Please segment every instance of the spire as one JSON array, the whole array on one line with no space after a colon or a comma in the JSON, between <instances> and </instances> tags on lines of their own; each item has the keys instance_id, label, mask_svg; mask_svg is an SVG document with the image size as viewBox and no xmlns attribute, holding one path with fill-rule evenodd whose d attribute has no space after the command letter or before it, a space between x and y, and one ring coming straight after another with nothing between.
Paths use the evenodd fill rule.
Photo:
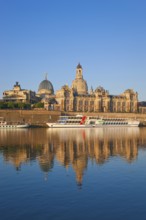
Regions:
<instances>
[{"instance_id":1,"label":"spire","mask_svg":"<svg viewBox=\"0 0 146 220\"><path fill-rule=\"evenodd\" d=\"M76 79L83 79L82 70L83 72L81 64L79 62L76 68Z\"/></svg>"},{"instance_id":2,"label":"spire","mask_svg":"<svg viewBox=\"0 0 146 220\"><path fill-rule=\"evenodd\" d=\"M45 80L47 80L48 73L46 71L45 76Z\"/></svg>"},{"instance_id":3,"label":"spire","mask_svg":"<svg viewBox=\"0 0 146 220\"><path fill-rule=\"evenodd\" d=\"M91 96L93 93L93 87L91 85L90 94Z\"/></svg>"},{"instance_id":4,"label":"spire","mask_svg":"<svg viewBox=\"0 0 146 220\"><path fill-rule=\"evenodd\" d=\"M82 69L82 67L80 63L78 63L77 68L78 69Z\"/></svg>"}]
</instances>

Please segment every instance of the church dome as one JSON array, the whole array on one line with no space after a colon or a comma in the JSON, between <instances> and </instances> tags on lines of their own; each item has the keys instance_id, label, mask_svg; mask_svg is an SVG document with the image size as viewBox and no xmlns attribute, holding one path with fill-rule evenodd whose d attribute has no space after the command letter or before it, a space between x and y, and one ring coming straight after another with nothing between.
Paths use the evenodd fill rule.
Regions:
<instances>
[{"instance_id":1,"label":"church dome","mask_svg":"<svg viewBox=\"0 0 146 220\"><path fill-rule=\"evenodd\" d=\"M95 90L95 92L105 92L105 90L102 86L98 86Z\"/></svg>"},{"instance_id":2,"label":"church dome","mask_svg":"<svg viewBox=\"0 0 146 220\"><path fill-rule=\"evenodd\" d=\"M43 80L39 85L38 92L40 94L54 94L54 89L52 83L48 80L47 79Z\"/></svg>"},{"instance_id":3,"label":"church dome","mask_svg":"<svg viewBox=\"0 0 146 220\"><path fill-rule=\"evenodd\" d=\"M87 95L88 93L88 88L87 83L83 78L82 67L80 63L79 63L76 68L76 78L73 80L72 85L73 90L74 88L75 93L77 93L79 95Z\"/></svg>"},{"instance_id":4,"label":"church dome","mask_svg":"<svg viewBox=\"0 0 146 220\"><path fill-rule=\"evenodd\" d=\"M74 91L75 89L78 95L86 95L88 92L88 87L86 81L83 79L76 79L74 80L73 80L72 84L72 88L74 88Z\"/></svg>"}]
</instances>

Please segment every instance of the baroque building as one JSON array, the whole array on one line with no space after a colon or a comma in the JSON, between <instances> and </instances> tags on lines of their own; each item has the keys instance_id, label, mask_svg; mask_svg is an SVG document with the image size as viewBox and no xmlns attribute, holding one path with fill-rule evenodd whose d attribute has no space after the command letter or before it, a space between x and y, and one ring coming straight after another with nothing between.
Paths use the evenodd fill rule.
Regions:
<instances>
[{"instance_id":1,"label":"baroque building","mask_svg":"<svg viewBox=\"0 0 146 220\"><path fill-rule=\"evenodd\" d=\"M7 90L3 92L3 101L10 102L16 102L31 103L35 103L37 100L36 94L35 92L30 90L23 89L22 90L20 85L17 81L15 85L14 85L12 90Z\"/></svg>"},{"instance_id":2,"label":"baroque building","mask_svg":"<svg viewBox=\"0 0 146 220\"><path fill-rule=\"evenodd\" d=\"M62 88L56 92L56 100L58 104L59 105L56 105L57 110L63 111L86 112L129 112L127 113L133 112L133 113L138 111L138 96L137 92L134 92L133 89L128 89L121 94L116 96L117 95L110 95L109 92L102 87L100 86L95 89L94 91L92 87L89 93L87 83L84 79L83 76L83 71L82 67L79 63L76 68L76 76L72 83L71 88L67 85L62 86Z\"/></svg>"},{"instance_id":3,"label":"baroque building","mask_svg":"<svg viewBox=\"0 0 146 220\"><path fill-rule=\"evenodd\" d=\"M43 80L39 85L37 96L38 94L38 96L43 98L47 96L47 95L51 96L49 95L54 95L54 89L52 83L47 79L47 75L45 78L45 80Z\"/></svg>"},{"instance_id":4,"label":"baroque building","mask_svg":"<svg viewBox=\"0 0 146 220\"><path fill-rule=\"evenodd\" d=\"M135 113L139 111L139 109L143 112L145 111L145 107L138 108L138 93L133 90L134 89L129 89L125 90L122 94L118 95L112 95L108 93L110 92L99 85L94 91L92 87L88 92L88 86L86 81L83 76L83 70L81 64L79 63L76 68L75 78L72 82L71 86L65 85L59 90L57 91L55 95L53 85L47 78L47 74L43 81L39 85L37 94L30 90L22 89L18 82L14 85L13 90L7 90L3 92L3 100L6 101L20 102L31 103L35 103L41 101L44 105L45 110L52 110L68 112L108 112Z\"/></svg>"},{"instance_id":5,"label":"baroque building","mask_svg":"<svg viewBox=\"0 0 146 220\"><path fill-rule=\"evenodd\" d=\"M45 80L44 80L39 84L39 88L38 89L37 95L41 101L43 104L44 102L44 108L47 110L54 110L54 104L56 104L55 96L54 91L54 89L52 83L47 79L47 75L46 74Z\"/></svg>"}]
</instances>

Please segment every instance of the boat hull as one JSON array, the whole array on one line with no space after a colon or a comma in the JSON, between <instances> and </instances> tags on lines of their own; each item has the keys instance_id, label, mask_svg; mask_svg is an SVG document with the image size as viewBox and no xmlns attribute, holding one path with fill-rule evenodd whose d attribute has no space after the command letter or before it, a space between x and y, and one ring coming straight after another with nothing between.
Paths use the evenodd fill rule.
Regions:
<instances>
[{"instance_id":1,"label":"boat hull","mask_svg":"<svg viewBox=\"0 0 146 220\"><path fill-rule=\"evenodd\" d=\"M65 125L61 124L57 124L53 123L55 124L51 123L47 123L48 127L51 128L91 128L94 126L90 125L69 125L67 124L68 125L63 124Z\"/></svg>"},{"instance_id":2,"label":"boat hull","mask_svg":"<svg viewBox=\"0 0 146 220\"><path fill-rule=\"evenodd\" d=\"M98 125L71 125L65 124L67 125L63 124L54 124L56 123L52 124L54 123L50 124L52 123L47 123L48 127L51 128L94 128L109 127L138 127L139 125L138 123L128 124L124 125L126 124L121 125L123 124L119 125L120 124L115 125L117 124L111 125L106 125L102 124Z\"/></svg>"},{"instance_id":3,"label":"boat hull","mask_svg":"<svg viewBox=\"0 0 146 220\"><path fill-rule=\"evenodd\" d=\"M10 125L6 124L8 125L0 125L0 129L11 129L24 128L28 128L31 126L29 124L17 125Z\"/></svg>"},{"instance_id":4,"label":"boat hull","mask_svg":"<svg viewBox=\"0 0 146 220\"><path fill-rule=\"evenodd\" d=\"M92 128L109 127L138 127L140 122L138 120L134 120L118 118L102 118L91 116L75 115L77 116L60 116L58 121L54 123L48 122L49 123L45 123L49 126L47 127L54 128Z\"/></svg>"}]
</instances>

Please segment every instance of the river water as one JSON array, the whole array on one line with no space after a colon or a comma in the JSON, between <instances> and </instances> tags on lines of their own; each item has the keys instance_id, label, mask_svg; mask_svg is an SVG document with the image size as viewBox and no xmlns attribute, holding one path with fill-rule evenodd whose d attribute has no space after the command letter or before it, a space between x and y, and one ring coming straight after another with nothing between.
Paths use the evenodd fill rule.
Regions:
<instances>
[{"instance_id":1,"label":"river water","mask_svg":"<svg viewBox=\"0 0 146 220\"><path fill-rule=\"evenodd\" d=\"M88 219L111 220L146 220L146 128L115 128L69 129L41 129L0 130L0 219L3 220L24 220L34 220L84 220Z\"/></svg>"}]
</instances>

